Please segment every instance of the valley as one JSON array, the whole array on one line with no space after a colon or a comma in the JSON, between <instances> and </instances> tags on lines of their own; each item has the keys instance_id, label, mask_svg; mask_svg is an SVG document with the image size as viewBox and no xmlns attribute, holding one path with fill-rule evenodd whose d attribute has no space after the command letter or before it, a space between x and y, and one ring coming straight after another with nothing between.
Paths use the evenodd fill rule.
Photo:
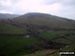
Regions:
<instances>
[{"instance_id":1,"label":"valley","mask_svg":"<svg viewBox=\"0 0 75 56\"><path fill-rule=\"evenodd\" d=\"M75 40L75 21L67 19L63 19L63 18L51 15L46 14L34 13L28 13L28 14L20 16L21 17L17 17L12 19L0 19L0 56L59 56L58 52L63 51L75 51L75 44L74 46Z\"/></svg>"}]
</instances>

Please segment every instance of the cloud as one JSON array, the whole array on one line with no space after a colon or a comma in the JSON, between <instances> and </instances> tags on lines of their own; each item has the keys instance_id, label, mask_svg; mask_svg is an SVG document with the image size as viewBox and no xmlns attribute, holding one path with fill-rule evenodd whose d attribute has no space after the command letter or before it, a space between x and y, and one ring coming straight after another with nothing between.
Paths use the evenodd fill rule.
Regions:
<instances>
[{"instance_id":1,"label":"cloud","mask_svg":"<svg viewBox=\"0 0 75 56\"><path fill-rule=\"evenodd\" d=\"M33 8L38 9L35 7L42 5L40 4L44 1L42 0L19 0L15 5L16 7L22 10L31 10Z\"/></svg>"},{"instance_id":2,"label":"cloud","mask_svg":"<svg viewBox=\"0 0 75 56\"><path fill-rule=\"evenodd\" d=\"M0 0L0 5L5 6L12 6L12 4L11 0Z\"/></svg>"},{"instance_id":3,"label":"cloud","mask_svg":"<svg viewBox=\"0 0 75 56\"><path fill-rule=\"evenodd\" d=\"M5 13L13 14L13 12L6 10L0 10L0 14L1 13L7 14Z\"/></svg>"},{"instance_id":4,"label":"cloud","mask_svg":"<svg viewBox=\"0 0 75 56\"><path fill-rule=\"evenodd\" d=\"M45 0L45 3L43 4L50 5L56 3L61 4L61 8L55 13L53 14L55 15L68 18L73 19L75 20L75 11L74 13L75 9L75 0Z\"/></svg>"},{"instance_id":5,"label":"cloud","mask_svg":"<svg viewBox=\"0 0 75 56\"><path fill-rule=\"evenodd\" d=\"M16 10L13 2L12 1L12 0L5 0L0 0L0 13L7 13L11 14L16 14L16 11L18 10ZM16 1L18 0L13 0L15 3L15 1ZM14 13L14 12L15 12L15 13Z\"/></svg>"},{"instance_id":6,"label":"cloud","mask_svg":"<svg viewBox=\"0 0 75 56\"><path fill-rule=\"evenodd\" d=\"M60 3L64 5L65 3L66 5L69 4L67 5L71 4L75 4L75 0L45 0L45 4L51 4L56 3Z\"/></svg>"},{"instance_id":7,"label":"cloud","mask_svg":"<svg viewBox=\"0 0 75 56\"><path fill-rule=\"evenodd\" d=\"M0 0L0 14L1 12L4 13L9 13L20 14L24 14L30 12L38 12L51 14L63 17L71 18L74 19L75 18L74 14L75 16L75 11L74 13L75 9L75 0Z\"/></svg>"},{"instance_id":8,"label":"cloud","mask_svg":"<svg viewBox=\"0 0 75 56\"><path fill-rule=\"evenodd\" d=\"M61 10L58 11L55 15L68 18L70 19L74 19L75 21L75 13L74 10L75 12L75 7L71 6L66 6L68 7L64 6L63 6Z\"/></svg>"},{"instance_id":9,"label":"cloud","mask_svg":"<svg viewBox=\"0 0 75 56\"><path fill-rule=\"evenodd\" d=\"M36 7L32 9L32 12L39 12L52 14L58 11L61 7L61 5L56 3L55 4L47 5L41 5ZM36 8L38 9L35 9Z\"/></svg>"},{"instance_id":10,"label":"cloud","mask_svg":"<svg viewBox=\"0 0 75 56\"><path fill-rule=\"evenodd\" d=\"M49 5L45 5L44 2L44 0L21 0L19 1L15 4L16 8L17 8L24 11L31 12L36 12L49 13L55 12L60 9L61 5L57 3Z\"/></svg>"},{"instance_id":11,"label":"cloud","mask_svg":"<svg viewBox=\"0 0 75 56\"><path fill-rule=\"evenodd\" d=\"M50 14L56 13L61 8L61 4L58 3L54 3L54 4L46 5L46 4L44 4L45 0L13 0L13 2L12 2L12 0L2 0L0 2L1 3L1 10L3 9L3 10L8 10L11 11L11 10L17 13L18 13L18 12L22 14L24 14L24 11L26 14L27 12L41 12L41 13L50 13ZM14 2L14 3L13 2ZM21 12L22 11L22 12Z\"/></svg>"}]
</instances>

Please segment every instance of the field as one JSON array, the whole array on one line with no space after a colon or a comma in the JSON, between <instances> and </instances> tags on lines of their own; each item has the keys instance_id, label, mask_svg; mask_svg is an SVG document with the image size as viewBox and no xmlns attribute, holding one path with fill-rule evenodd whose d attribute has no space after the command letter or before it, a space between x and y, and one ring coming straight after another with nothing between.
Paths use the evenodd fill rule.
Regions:
<instances>
[{"instance_id":1,"label":"field","mask_svg":"<svg viewBox=\"0 0 75 56\"><path fill-rule=\"evenodd\" d=\"M0 34L22 34L26 33L26 32L25 28L19 27L15 25L4 23L0 23Z\"/></svg>"},{"instance_id":2,"label":"field","mask_svg":"<svg viewBox=\"0 0 75 56\"><path fill-rule=\"evenodd\" d=\"M48 40L55 38L57 36L53 33L49 32L44 32L40 33L40 36Z\"/></svg>"},{"instance_id":3,"label":"field","mask_svg":"<svg viewBox=\"0 0 75 56\"><path fill-rule=\"evenodd\" d=\"M59 56L59 54L56 54L60 51L75 51L75 45L74 44L75 40L74 42L75 38L75 32L74 31L70 31L70 33L67 32L69 31L55 31L51 32L41 32L40 35L43 39L50 40L55 43L67 44L66 45L70 47L65 47L61 48L61 46L60 49L52 49L48 47L48 49L44 47L43 47L43 43L44 43L44 45L48 45L46 44L45 43L45 42L43 42L37 38L37 37L30 36L29 38L25 38L24 35L0 35L0 55L3 56L44 56L42 55L51 56ZM53 47L52 45L52 47L56 48L54 46L56 46L58 46L53 44L54 45ZM65 35L63 37L59 35ZM62 45L59 45L59 47L60 46Z\"/></svg>"},{"instance_id":4,"label":"field","mask_svg":"<svg viewBox=\"0 0 75 56\"><path fill-rule=\"evenodd\" d=\"M31 53L31 51L27 50L26 51L27 47L31 47L30 46L35 44L39 42L36 38L32 37L28 38L24 38L24 36L0 36L0 53L3 55L7 55L8 56L12 55L13 56L14 54L18 54L18 55L22 53L22 54L25 53L23 54L27 53Z\"/></svg>"},{"instance_id":5,"label":"field","mask_svg":"<svg viewBox=\"0 0 75 56\"><path fill-rule=\"evenodd\" d=\"M26 13L28 14L21 15L18 17L11 19L13 18L5 18L6 16L3 16L4 18L1 18L1 15L0 18L0 56L59 56L58 52L59 53L61 51L73 51L74 53L75 49L75 20L68 19L66 18L60 17L53 15L49 14L30 12L32 13ZM11 17L10 14L9 16Z\"/></svg>"}]
</instances>

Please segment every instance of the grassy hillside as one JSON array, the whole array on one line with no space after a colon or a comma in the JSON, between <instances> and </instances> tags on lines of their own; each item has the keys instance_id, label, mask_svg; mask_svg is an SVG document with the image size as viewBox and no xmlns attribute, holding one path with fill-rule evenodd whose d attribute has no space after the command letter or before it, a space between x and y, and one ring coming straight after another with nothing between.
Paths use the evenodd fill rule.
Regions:
<instances>
[{"instance_id":1,"label":"grassy hillside","mask_svg":"<svg viewBox=\"0 0 75 56\"><path fill-rule=\"evenodd\" d=\"M46 44L45 43L45 42L41 42L42 41L37 38L32 36L28 37L30 38L25 38L24 34L23 36L14 35L10 36L12 35L8 36L9 35L5 36L0 35L0 55L11 56L41 56L46 55L50 56L54 56L58 55L56 56L60 55L56 53L59 53L57 52L61 50L62 51L66 51L64 50L69 51L75 51L74 46L74 41L75 43L74 39L75 41L75 35L73 35L69 33L66 31L66 33L65 34L68 34L67 33L71 36L65 38L61 38L60 36L60 38L58 37L57 39L56 34L55 32L54 34L51 32L44 32L40 34L41 37L47 39L47 40L51 39L49 40L53 39L55 40L51 40L55 42L56 40L57 43L61 43L65 44L65 43L69 45L68 46L70 47L64 47L60 49L49 49L51 48L47 49L44 47L43 47L43 43L44 43L44 45L48 45ZM62 32L62 30L61 33L63 33L64 34L65 31ZM74 31L71 31L71 33L74 33ZM56 46L56 44L53 46L52 47ZM67 43L71 43L69 44ZM65 36L67 35L64 35Z\"/></svg>"},{"instance_id":2,"label":"grassy hillside","mask_svg":"<svg viewBox=\"0 0 75 56\"><path fill-rule=\"evenodd\" d=\"M48 40L55 38L57 36L53 33L49 32L42 32L41 31L40 36Z\"/></svg>"},{"instance_id":3,"label":"grassy hillside","mask_svg":"<svg viewBox=\"0 0 75 56\"><path fill-rule=\"evenodd\" d=\"M19 16L21 15L13 14L6 14L0 13L0 19L9 19L7 18L11 19Z\"/></svg>"},{"instance_id":4,"label":"grassy hillside","mask_svg":"<svg viewBox=\"0 0 75 56\"><path fill-rule=\"evenodd\" d=\"M25 28L19 27L16 26L11 24L5 23L0 23L0 34L22 34L26 33L26 32Z\"/></svg>"},{"instance_id":5,"label":"grassy hillside","mask_svg":"<svg viewBox=\"0 0 75 56\"><path fill-rule=\"evenodd\" d=\"M37 13L30 13L26 14L22 16L12 19L13 20L7 19L0 19L0 56L56 56L60 55L57 53L60 51L75 51L75 44L74 46L75 40L75 21L67 19L66 19L59 17L47 14Z\"/></svg>"},{"instance_id":6,"label":"grassy hillside","mask_svg":"<svg viewBox=\"0 0 75 56\"><path fill-rule=\"evenodd\" d=\"M32 53L32 51L31 48L32 50L31 46L37 43L39 43L39 42L36 38L32 37L28 38L24 38L24 36L0 36L0 55L9 56L13 56L18 55L22 54L20 55L27 53L25 54L30 53Z\"/></svg>"},{"instance_id":7,"label":"grassy hillside","mask_svg":"<svg viewBox=\"0 0 75 56\"><path fill-rule=\"evenodd\" d=\"M16 18L14 18L14 21L21 23L33 24L33 25L46 26L50 28L50 29L55 28L60 28L71 29L75 29L75 21L64 18L52 15L40 13L28 13L26 14Z\"/></svg>"},{"instance_id":8,"label":"grassy hillside","mask_svg":"<svg viewBox=\"0 0 75 56\"><path fill-rule=\"evenodd\" d=\"M70 51L71 52L72 51L72 52L75 52L75 44L74 43L75 43L75 35L72 35L72 33L74 33L74 31L71 31L70 33L68 33L68 31L57 31L57 34L59 32L64 34L65 33L65 34L69 34L69 37L68 37L65 35L67 37L65 39L60 37L60 38L58 38L52 41L57 41L58 43L65 43L68 44L67 46L64 47L59 49L44 49L44 50L40 50L33 53L32 54L24 55L24 56L59 56L59 54L58 54L60 51L63 51L64 52L64 51L67 51L67 52ZM67 56L66 54L65 56ZM70 54L69 56L71 56ZM72 56L74 56L73 54ZM61 55L64 56L64 55ZM67 38L69 38L67 39ZM64 33L63 32L64 32ZM59 39L59 40L58 40Z\"/></svg>"}]
</instances>

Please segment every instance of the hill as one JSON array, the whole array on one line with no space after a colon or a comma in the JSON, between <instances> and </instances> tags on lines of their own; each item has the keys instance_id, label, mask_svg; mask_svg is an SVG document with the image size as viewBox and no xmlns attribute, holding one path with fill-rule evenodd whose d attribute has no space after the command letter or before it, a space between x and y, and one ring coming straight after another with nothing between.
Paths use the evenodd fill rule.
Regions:
<instances>
[{"instance_id":1,"label":"hill","mask_svg":"<svg viewBox=\"0 0 75 56\"><path fill-rule=\"evenodd\" d=\"M75 49L75 45L72 43L75 43L75 30L74 32L75 26L75 21L68 19L52 15L40 13L27 13L27 14L11 19L12 18L8 19L0 19L0 56L23 56L23 55L27 56L25 55L30 56L46 56L50 55L51 56L52 53L53 56L57 56L55 55L60 51L64 50L64 48L68 46L70 47L65 49L66 51L67 49L70 50L74 51ZM56 29L60 29L60 31L59 31ZM57 31L54 31L55 28Z\"/></svg>"},{"instance_id":2,"label":"hill","mask_svg":"<svg viewBox=\"0 0 75 56\"><path fill-rule=\"evenodd\" d=\"M26 29L21 27L18 25L14 24L14 22L12 23L10 23L11 21L7 19L0 19L0 34L22 34L26 33Z\"/></svg>"},{"instance_id":3,"label":"hill","mask_svg":"<svg viewBox=\"0 0 75 56\"><path fill-rule=\"evenodd\" d=\"M25 14L19 17L14 18L13 21L25 24L29 24L41 26L45 27L49 27L51 29L56 28L56 29L60 28L65 29L63 28L68 29L75 29L75 21L68 19L56 16L48 14L38 13L28 13L26 14Z\"/></svg>"},{"instance_id":4,"label":"hill","mask_svg":"<svg viewBox=\"0 0 75 56\"><path fill-rule=\"evenodd\" d=\"M21 15L13 14L0 14L0 19L7 19L10 18L8 19L13 18L20 16Z\"/></svg>"}]
</instances>

